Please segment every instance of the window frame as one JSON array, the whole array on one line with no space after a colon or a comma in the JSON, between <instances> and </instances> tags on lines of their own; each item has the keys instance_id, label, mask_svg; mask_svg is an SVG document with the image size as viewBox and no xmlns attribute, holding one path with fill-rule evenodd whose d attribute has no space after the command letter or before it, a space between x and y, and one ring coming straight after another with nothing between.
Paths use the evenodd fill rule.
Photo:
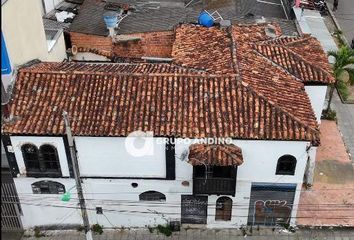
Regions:
<instances>
[{"instance_id":1,"label":"window frame","mask_svg":"<svg viewBox=\"0 0 354 240\"><path fill-rule=\"evenodd\" d=\"M139 201L143 201L150 202L154 201L155 202L166 202L166 195L160 192L152 190L148 191L146 191L139 194ZM158 199L153 196L154 195L150 196L147 194L153 194L159 197L158 198Z\"/></svg>"},{"instance_id":2,"label":"window frame","mask_svg":"<svg viewBox=\"0 0 354 240\"><path fill-rule=\"evenodd\" d=\"M232 212L233 200L229 197L225 196L221 196L223 197L219 197L216 201L215 210L215 221L231 221L232 217ZM227 208L225 207L229 207L229 209ZM229 206L225 205L228 204Z\"/></svg>"},{"instance_id":3,"label":"window frame","mask_svg":"<svg viewBox=\"0 0 354 240\"><path fill-rule=\"evenodd\" d=\"M58 194L56 195L64 194L65 192L65 185L61 183L56 181L46 180L40 180L42 181L38 181L31 184L32 192L34 194ZM42 186L43 188L46 184L48 187L48 192L42 192ZM59 189L62 188L62 189L60 192Z\"/></svg>"},{"instance_id":4,"label":"window frame","mask_svg":"<svg viewBox=\"0 0 354 240\"><path fill-rule=\"evenodd\" d=\"M296 171L297 159L293 156L289 154L285 154L278 158L276 169L276 175L287 175L294 176ZM290 166L286 166L286 168L291 168L291 170L284 170L284 164L290 164Z\"/></svg>"},{"instance_id":5,"label":"window frame","mask_svg":"<svg viewBox=\"0 0 354 240\"><path fill-rule=\"evenodd\" d=\"M51 144L47 143L42 144L39 148L34 144L32 143L26 143L21 146L21 150L23 158L24 163L26 168L26 175L29 177L60 177L62 176L61 167L60 161L58 153L57 148ZM37 155L37 160L38 168L29 168L28 163L28 161L26 157L23 148L26 146L32 146L36 149ZM45 155L48 155L48 153L43 154L42 150L44 147L48 147L52 148L53 152L52 155L55 159L56 160L48 161L48 156L46 161L45 159ZM45 165L49 162L57 164L57 168L55 169L50 169Z\"/></svg>"}]
</instances>

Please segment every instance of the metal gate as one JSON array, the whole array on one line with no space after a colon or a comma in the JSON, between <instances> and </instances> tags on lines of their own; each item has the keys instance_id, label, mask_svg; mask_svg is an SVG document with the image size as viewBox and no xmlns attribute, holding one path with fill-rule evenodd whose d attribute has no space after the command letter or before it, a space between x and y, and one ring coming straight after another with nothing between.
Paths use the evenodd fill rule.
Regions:
<instances>
[{"instance_id":1,"label":"metal gate","mask_svg":"<svg viewBox=\"0 0 354 240\"><path fill-rule=\"evenodd\" d=\"M282 184L252 183L248 220L248 225L266 225L271 226L285 224L289 224L291 217L292 208L295 194L296 184Z\"/></svg>"},{"instance_id":2,"label":"metal gate","mask_svg":"<svg viewBox=\"0 0 354 240\"><path fill-rule=\"evenodd\" d=\"M1 230L4 231L22 231L22 225L20 217L22 213L20 204L19 200L15 186L15 184L10 182L2 182L1 187ZM2 175L2 179L3 181L3 177ZM3 176L3 171L2 174Z\"/></svg>"}]
</instances>

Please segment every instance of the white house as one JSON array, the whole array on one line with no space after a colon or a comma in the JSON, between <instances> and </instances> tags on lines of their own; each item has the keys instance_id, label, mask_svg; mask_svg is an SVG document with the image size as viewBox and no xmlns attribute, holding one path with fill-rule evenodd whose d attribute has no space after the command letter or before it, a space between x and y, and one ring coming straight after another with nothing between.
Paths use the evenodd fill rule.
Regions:
<instances>
[{"instance_id":1,"label":"white house","mask_svg":"<svg viewBox=\"0 0 354 240\"><path fill-rule=\"evenodd\" d=\"M318 98L309 96L303 82L321 82L326 85L333 80L330 73L311 65L310 61L299 57L296 52L302 45L295 44L305 39L279 37L272 39L265 33L266 24L254 25L235 25L227 30L189 25L182 25L176 28L176 37L172 52L173 63L102 64L68 63L40 63L20 69L17 79L7 121L3 127L3 140L20 198L23 215L21 220L26 228L41 225L75 225L82 224L77 203L71 158L69 153L62 112L68 112L75 141L81 177L91 224L98 223L107 227L142 227L160 224L176 223L214 228L237 227L244 225L296 224L297 207L304 176L309 160L314 157L315 149L319 145L318 114L319 109L313 107ZM131 138L131 132L141 131L152 137ZM295 61L298 65L288 65L279 58L273 58L278 51L278 56ZM64 192L72 193L70 201L61 201ZM314 41L310 37L305 41Z\"/></svg>"}]
</instances>

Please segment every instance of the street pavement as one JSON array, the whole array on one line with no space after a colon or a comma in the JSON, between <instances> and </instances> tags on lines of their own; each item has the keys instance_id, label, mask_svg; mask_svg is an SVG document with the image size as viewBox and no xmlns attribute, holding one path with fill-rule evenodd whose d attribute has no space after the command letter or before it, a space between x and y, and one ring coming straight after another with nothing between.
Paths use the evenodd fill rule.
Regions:
<instances>
[{"instance_id":1,"label":"street pavement","mask_svg":"<svg viewBox=\"0 0 354 240\"><path fill-rule=\"evenodd\" d=\"M335 16L339 24L343 31L345 36L349 42L350 44L354 36L354 0L339 0L338 9L334 13ZM333 0L327 0L328 5L332 10L333 8Z\"/></svg>"},{"instance_id":2,"label":"street pavement","mask_svg":"<svg viewBox=\"0 0 354 240\"><path fill-rule=\"evenodd\" d=\"M171 240L242 240L246 239L253 240L319 240L354 240L354 229L343 229L339 230L331 229L304 229L298 230L294 233L285 233L278 230L273 231L272 229L264 229L258 230L254 228L251 235L249 229L247 235L243 235L243 231L236 229L224 229L220 230L210 229L183 229L179 232L175 232L170 236L168 237L161 233L156 232L156 229L152 234L148 229L132 230L127 229L113 230L104 230L103 235L93 235L93 240L164 240L162 239ZM38 238L34 237L33 234L25 233L21 240L84 240L85 238L84 234L75 230L53 231L42 232L45 236ZM16 240L18 239L4 238L6 240Z\"/></svg>"},{"instance_id":3,"label":"street pavement","mask_svg":"<svg viewBox=\"0 0 354 240\"><path fill-rule=\"evenodd\" d=\"M351 160L352 160L354 164L354 104L343 104L340 99L336 91L335 91L332 102L332 106L334 110L335 110L337 114L338 124L340 130L343 137L344 142L351 156ZM354 0L353 1L353 6L354 4Z\"/></svg>"}]
</instances>

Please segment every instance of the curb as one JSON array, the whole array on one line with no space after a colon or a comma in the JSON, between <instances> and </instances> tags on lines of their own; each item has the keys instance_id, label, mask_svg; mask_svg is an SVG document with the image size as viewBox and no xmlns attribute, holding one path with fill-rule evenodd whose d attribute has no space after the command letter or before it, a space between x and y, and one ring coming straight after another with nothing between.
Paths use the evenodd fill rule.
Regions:
<instances>
[{"instance_id":1,"label":"curb","mask_svg":"<svg viewBox=\"0 0 354 240\"><path fill-rule=\"evenodd\" d=\"M333 12L330 7L329 7L327 3L326 2L327 9L331 18L334 23L334 24L337 29L338 30L342 32L343 32L343 31L338 22ZM347 46L351 46L350 45L348 41L344 35L343 37L342 37L347 45Z\"/></svg>"}]
</instances>

